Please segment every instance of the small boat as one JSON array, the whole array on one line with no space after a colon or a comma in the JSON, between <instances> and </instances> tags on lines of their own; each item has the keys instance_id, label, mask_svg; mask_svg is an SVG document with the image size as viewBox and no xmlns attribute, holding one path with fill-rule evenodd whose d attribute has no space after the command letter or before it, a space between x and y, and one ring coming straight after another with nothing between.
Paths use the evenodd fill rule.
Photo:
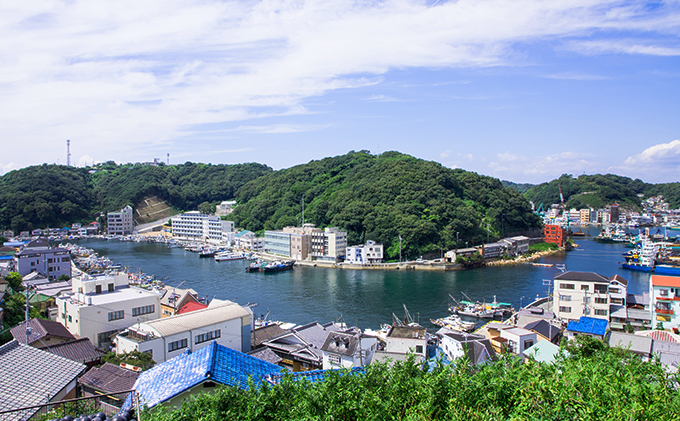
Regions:
<instances>
[{"instance_id":1,"label":"small boat","mask_svg":"<svg viewBox=\"0 0 680 421\"><path fill-rule=\"evenodd\" d=\"M430 321L435 325L448 328L452 330L464 332L471 332L475 327L475 323L463 321L459 316L455 315L450 315L445 317L437 319L431 319Z\"/></svg>"},{"instance_id":2,"label":"small boat","mask_svg":"<svg viewBox=\"0 0 680 421\"><path fill-rule=\"evenodd\" d=\"M214 257L215 261L223 261L242 260L246 258L247 257L243 254L234 253L228 252L223 252L219 253L217 253Z\"/></svg>"},{"instance_id":3,"label":"small boat","mask_svg":"<svg viewBox=\"0 0 680 421\"><path fill-rule=\"evenodd\" d=\"M262 269L265 265L265 263L258 261L251 263L250 265L246 267L246 272L256 272L262 270Z\"/></svg>"},{"instance_id":4,"label":"small boat","mask_svg":"<svg viewBox=\"0 0 680 421\"><path fill-rule=\"evenodd\" d=\"M265 273L269 273L283 271L292 269L295 261L274 261L262 267L262 269Z\"/></svg>"}]
</instances>

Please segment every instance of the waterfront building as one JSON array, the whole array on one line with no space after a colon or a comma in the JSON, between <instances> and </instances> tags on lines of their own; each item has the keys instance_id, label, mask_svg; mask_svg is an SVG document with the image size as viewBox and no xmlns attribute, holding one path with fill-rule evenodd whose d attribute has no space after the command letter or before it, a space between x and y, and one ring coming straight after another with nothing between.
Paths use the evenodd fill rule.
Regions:
<instances>
[{"instance_id":1,"label":"waterfront building","mask_svg":"<svg viewBox=\"0 0 680 421\"><path fill-rule=\"evenodd\" d=\"M544 225L544 242L556 244L561 247L563 246L566 239L566 230L558 225Z\"/></svg>"},{"instance_id":2,"label":"waterfront building","mask_svg":"<svg viewBox=\"0 0 680 421\"><path fill-rule=\"evenodd\" d=\"M494 243L489 243L482 245L479 249L481 255L486 259L497 258L502 256L506 248L507 243L499 242Z\"/></svg>"},{"instance_id":3,"label":"waterfront building","mask_svg":"<svg viewBox=\"0 0 680 421\"><path fill-rule=\"evenodd\" d=\"M167 317L179 314L181 308L190 302L199 303L198 294L194 289L182 289L165 285L160 301L161 313L161 318Z\"/></svg>"},{"instance_id":4,"label":"waterfront building","mask_svg":"<svg viewBox=\"0 0 680 421\"><path fill-rule=\"evenodd\" d=\"M235 234L234 238L234 242L237 247L243 250L249 250L255 252L259 252L264 251L264 247L265 237L255 237L254 233L248 230L243 230Z\"/></svg>"},{"instance_id":5,"label":"waterfront building","mask_svg":"<svg viewBox=\"0 0 680 421\"><path fill-rule=\"evenodd\" d=\"M529 252L529 245L530 239L525 236L515 236L513 237L505 238L499 241L502 245L504 242L505 249L510 256L518 256Z\"/></svg>"},{"instance_id":6,"label":"waterfront building","mask_svg":"<svg viewBox=\"0 0 680 421\"><path fill-rule=\"evenodd\" d=\"M385 352L392 354L403 354L401 355L413 354L424 359L427 359L427 329L421 326L392 326L389 332L385 338Z\"/></svg>"},{"instance_id":7,"label":"waterfront building","mask_svg":"<svg viewBox=\"0 0 680 421\"><path fill-rule=\"evenodd\" d=\"M477 248L473 247L468 248L463 248L452 250L446 252L445 257L446 261L450 263L455 263L458 257L468 258L479 252Z\"/></svg>"},{"instance_id":8,"label":"waterfront building","mask_svg":"<svg viewBox=\"0 0 680 421\"><path fill-rule=\"evenodd\" d=\"M677 334L680 327L680 277L656 275L651 275L650 286L651 307L653 312L653 323L661 323L664 329L671 330Z\"/></svg>"},{"instance_id":9,"label":"waterfront building","mask_svg":"<svg viewBox=\"0 0 680 421\"><path fill-rule=\"evenodd\" d=\"M579 219L581 223L587 224L591 222L591 209L589 208L584 208L579 210Z\"/></svg>"},{"instance_id":10,"label":"waterfront building","mask_svg":"<svg viewBox=\"0 0 680 421\"><path fill-rule=\"evenodd\" d=\"M312 231L320 231L319 229L315 228L313 224L304 224L303 227L285 227L282 232L290 235L290 249L289 256L293 259L300 261L301 260L306 260L311 250L311 240L310 235Z\"/></svg>"},{"instance_id":11,"label":"waterfront building","mask_svg":"<svg viewBox=\"0 0 680 421\"><path fill-rule=\"evenodd\" d=\"M377 345L377 337L365 335L358 331L347 331L345 332L330 332L321 348L322 354L322 365L324 370L329 369L363 367L370 364L373 358Z\"/></svg>"},{"instance_id":12,"label":"waterfront building","mask_svg":"<svg viewBox=\"0 0 680 421\"><path fill-rule=\"evenodd\" d=\"M354 264L369 264L382 262L383 258L383 244L378 244L374 241L368 240L365 245L360 245L349 247L346 250L345 263Z\"/></svg>"},{"instance_id":13,"label":"waterfront building","mask_svg":"<svg viewBox=\"0 0 680 421\"><path fill-rule=\"evenodd\" d=\"M311 232L311 255L314 260L329 261L336 262L345 258L347 250L347 231L341 231L338 227L326 227L323 231L319 230Z\"/></svg>"},{"instance_id":14,"label":"waterfront building","mask_svg":"<svg viewBox=\"0 0 680 421\"><path fill-rule=\"evenodd\" d=\"M291 257L291 233L280 231L265 231L264 244L264 252L284 257Z\"/></svg>"},{"instance_id":15,"label":"waterfront building","mask_svg":"<svg viewBox=\"0 0 680 421\"><path fill-rule=\"evenodd\" d=\"M160 294L128 285L128 274L121 273L114 275L100 275L94 276L85 274L78 278L74 278L72 284L72 293L57 297L56 302L58 309L57 321L64 325L71 333L78 337L86 337L99 348L106 349L111 343L111 337L134 323L149 321L160 318Z\"/></svg>"},{"instance_id":16,"label":"waterfront building","mask_svg":"<svg viewBox=\"0 0 680 421\"><path fill-rule=\"evenodd\" d=\"M609 210L610 216L610 221L614 222L618 222L620 213L619 210L619 205L615 203L611 205Z\"/></svg>"},{"instance_id":17,"label":"waterfront building","mask_svg":"<svg viewBox=\"0 0 680 421\"><path fill-rule=\"evenodd\" d=\"M609 210L603 209L599 209L597 212L596 221L597 223L602 224L608 224L612 221L611 216Z\"/></svg>"},{"instance_id":18,"label":"waterfront building","mask_svg":"<svg viewBox=\"0 0 680 421\"><path fill-rule=\"evenodd\" d=\"M609 321L611 300L613 297L616 301L615 305L625 305L627 280L617 276L610 279L593 272L582 272L569 271L554 276L553 311L558 318L565 320L578 320L582 315ZM613 287L610 295L610 285Z\"/></svg>"},{"instance_id":19,"label":"waterfront building","mask_svg":"<svg viewBox=\"0 0 680 421\"><path fill-rule=\"evenodd\" d=\"M199 241L215 243L219 243L223 241L223 232L234 233L234 225L233 221L222 221L219 216L202 214L197 211L190 211L178 215L171 219L172 231L173 237L194 241Z\"/></svg>"},{"instance_id":20,"label":"waterfront building","mask_svg":"<svg viewBox=\"0 0 680 421\"><path fill-rule=\"evenodd\" d=\"M21 276L25 276L34 271L46 277L50 280L57 280L62 274L71 277L71 259L68 249L50 247L47 238L40 238L29 243L19 252L13 255L17 271Z\"/></svg>"},{"instance_id":21,"label":"waterfront building","mask_svg":"<svg viewBox=\"0 0 680 421\"><path fill-rule=\"evenodd\" d=\"M107 212L107 231L109 235L132 235L134 227L133 210L129 205L117 212Z\"/></svg>"},{"instance_id":22,"label":"waterfront building","mask_svg":"<svg viewBox=\"0 0 680 421\"><path fill-rule=\"evenodd\" d=\"M213 342L232 349L243 352L251 351L251 311L231 301L214 300L208 308L197 310L190 312L134 324L115 338L115 348L117 355L126 352L137 351L150 353L153 359L158 363L172 359L188 350L192 352L208 346Z\"/></svg>"}]
</instances>

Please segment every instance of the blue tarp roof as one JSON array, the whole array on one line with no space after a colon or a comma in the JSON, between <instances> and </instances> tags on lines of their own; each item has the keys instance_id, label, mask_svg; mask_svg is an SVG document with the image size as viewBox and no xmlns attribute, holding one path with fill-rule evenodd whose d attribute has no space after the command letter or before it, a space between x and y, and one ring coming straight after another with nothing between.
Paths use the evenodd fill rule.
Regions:
<instances>
[{"instance_id":1,"label":"blue tarp roof","mask_svg":"<svg viewBox=\"0 0 680 421\"><path fill-rule=\"evenodd\" d=\"M329 369L331 370L314 370L299 372L289 372L273 374L267 377L267 379L270 383L277 384L285 377L289 377L296 381L300 381L305 380L312 383L315 383L322 380L332 372L337 372L341 375L347 372L344 370ZM355 367L348 371L352 375L365 372L364 371L363 367Z\"/></svg>"},{"instance_id":2,"label":"blue tarp roof","mask_svg":"<svg viewBox=\"0 0 680 421\"><path fill-rule=\"evenodd\" d=\"M574 321L570 321L568 324L567 329L569 331L580 333L584 333L604 336L607 328L608 324L607 320L581 316L578 322Z\"/></svg>"},{"instance_id":3,"label":"blue tarp roof","mask_svg":"<svg viewBox=\"0 0 680 421\"><path fill-rule=\"evenodd\" d=\"M135 384L135 390L140 396L140 401L148 407L152 407L168 400L204 381L208 380L227 385L237 386L244 389L248 387L248 380L251 376L256 386L266 376L279 373L282 369L281 367L218 344L214 340L210 345L193 352L185 352L140 374ZM126 401L125 407L131 402L130 396Z\"/></svg>"}]
</instances>

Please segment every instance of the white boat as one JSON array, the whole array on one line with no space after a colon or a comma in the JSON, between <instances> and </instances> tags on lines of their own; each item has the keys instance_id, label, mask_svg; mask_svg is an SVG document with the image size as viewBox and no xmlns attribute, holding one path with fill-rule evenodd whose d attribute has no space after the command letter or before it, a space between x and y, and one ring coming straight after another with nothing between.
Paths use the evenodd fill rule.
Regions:
<instances>
[{"instance_id":1,"label":"white boat","mask_svg":"<svg viewBox=\"0 0 680 421\"><path fill-rule=\"evenodd\" d=\"M245 254L240 254L228 252L222 252L214 255L216 256L214 256L215 261L225 261L238 260L242 260L246 258Z\"/></svg>"},{"instance_id":2,"label":"white boat","mask_svg":"<svg viewBox=\"0 0 680 421\"><path fill-rule=\"evenodd\" d=\"M449 328L449 329L458 331L467 332L473 331L475 327L475 323L463 321L459 316L455 315L451 315L438 319L431 319L431 322L437 326Z\"/></svg>"}]
</instances>

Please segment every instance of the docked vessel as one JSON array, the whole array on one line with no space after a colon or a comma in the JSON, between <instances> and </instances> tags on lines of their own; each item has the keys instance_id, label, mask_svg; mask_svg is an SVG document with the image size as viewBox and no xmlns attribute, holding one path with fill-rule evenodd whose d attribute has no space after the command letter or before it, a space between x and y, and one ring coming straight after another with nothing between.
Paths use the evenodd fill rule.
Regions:
<instances>
[{"instance_id":1,"label":"docked vessel","mask_svg":"<svg viewBox=\"0 0 680 421\"><path fill-rule=\"evenodd\" d=\"M437 319L430 319L431 323L440 327L444 327L448 328L452 330L464 332L469 332L473 331L476 325L475 323L463 321L459 316L455 315L450 315L445 317Z\"/></svg>"},{"instance_id":2,"label":"docked vessel","mask_svg":"<svg viewBox=\"0 0 680 421\"><path fill-rule=\"evenodd\" d=\"M281 271L290 270L293 268L295 261L275 261L270 263L263 266L262 269L265 273L277 272Z\"/></svg>"},{"instance_id":3,"label":"docked vessel","mask_svg":"<svg viewBox=\"0 0 680 421\"><path fill-rule=\"evenodd\" d=\"M242 260L246 258L245 254L237 253L226 252L220 252L222 253L217 253L214 257L215 261L223 261Z\"/></svg>"}]
</instances>

